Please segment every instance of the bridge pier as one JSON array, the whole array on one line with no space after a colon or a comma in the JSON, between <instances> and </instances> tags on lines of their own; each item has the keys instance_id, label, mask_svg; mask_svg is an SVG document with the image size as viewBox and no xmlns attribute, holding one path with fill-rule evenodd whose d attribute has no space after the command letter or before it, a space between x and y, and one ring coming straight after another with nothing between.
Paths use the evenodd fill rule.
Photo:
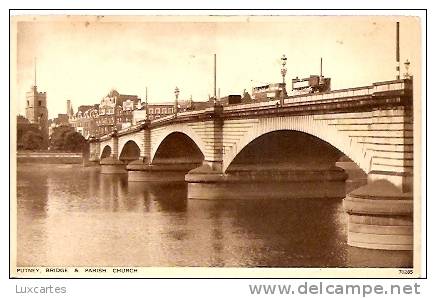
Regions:
<instances>
[{"instance_id":1,"label":"bridge pier","mask_svg":"<svg viewBox=\"0 0 436 298\"><path fill-rule=\"evenodd\" d=\"M224 173L214 170L205 163L202 166L191 171L185 176L186 181L188 184L188 198L193 199L241 199L264 198L343 198L345 195L345 182L347 175L343 169L336 167L312 169L298 169L290 167L285 167L281 168L264 166L262 169L258 166L255 170L253 167L241 165L228 172Z\"/></svg>"},{"instance_id":2,"label":"bridge pier","mask_svg":"<svg viewBox=\"0 0 436 298\"><path fill-rule=\"evenodd\" d=\"M375 180L370 174L368 178L368 184L357 189L348 194L344 200L344 208L348 215L348 245L358 247L372 249L395 250L413 250L413 199L411 188L406 185L399 187L387 179L381 179Z\"/></svg>"},{"instance_id":3,"label":"bridge pier","mask_svg":"<svg viewBox=\"0 0 436 298\"><path fill-rule=\"evenodd\" d=\"M100 161L98 160L92 160L91 159L87 160L88 161L84 160L83 165L83 166L87 167L100 166Z\"/></svg>"},{"instance_id":4,"label":"bridge pier","mask_svg":"<svg viewBox=\"0 0 436 298\"><path fill-rule=\"evenodd\" d=\"M346 182L346 193L348 193L358 188L367 184L368 182L368 175L354 162L345 156L342 156L335 164L336 166L341 168L344 169L348 176Z\"/></svg>"},{"instance_id":5,"label":"bridge pier","mask_svg":"<svg viewBox=\"0 0 436 298\"><path fill-rule=\"evenodd\" d=\"M91 155L87 156L89 157L84 156L83 159L83 166L87 167L92 166L98 166L100 165L100 161L98 157L91 154Z\"/></svg>"},{"instance_id":6,"label":"bridge pier","mask_svg":"<svg viewBox=\"0 0 436 298\"><path fill-rule=\"evenodd\" d=\"M111 146L112 150L111 152L111 156L104 158L100 161L101 169L100 173L103 174L123 174L127 173L126 170L126 166L123 162L118 159L118 135L116 131L114 131L111 135Z\"/></svg>"},{"instance_id":7,"label":"bridge pier","mask_svg":"<svg viewBox=\"0 0 436 298\"><path fill-rule=\"evenodd\" d=\"M97 139L93 138L91 138L89 142L88 152L89 153L84 155L83 164L85 166L98 166L100 163L100 144Z\"/></svg>"},{"instance_id":8,"label":"bridge pier","mask_svg":"<svg viewBox=\"0 0 436 298\"><path fill-rule=\"evenodd\" d=\"M132 162L127 165L128 177L129 182L185 182L185 174L200 164L198 162L186 161L176 161L170 160L162 161L158 161L152 164L148 163L147 160L140 159Z\"/></svg>"}]
</instances>

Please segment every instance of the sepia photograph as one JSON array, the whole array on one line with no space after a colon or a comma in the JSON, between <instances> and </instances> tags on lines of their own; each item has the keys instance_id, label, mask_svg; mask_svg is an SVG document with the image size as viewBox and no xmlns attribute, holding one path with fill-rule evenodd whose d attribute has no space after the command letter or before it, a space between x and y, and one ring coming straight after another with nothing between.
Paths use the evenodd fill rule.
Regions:
<instances>
[{"instance_id":1,"label":"sepia photograph","mask_svg":"<svg viewBox=\"0 0 436 298\"><path fill-rule=\"evenodd\" d=\"M82 15L42 13L36 16L17 13L10 16L10 221L10 277L117 277L420 277L422 246L421 207L423 203L421 184L421 149L422 61L421 18L407 15L293 15L291 10L280 15L239 13L196 15L176 12L152 15L128 15L116 10L110 15L98 15L90 11Z\"/></svg>"}]
</instances>

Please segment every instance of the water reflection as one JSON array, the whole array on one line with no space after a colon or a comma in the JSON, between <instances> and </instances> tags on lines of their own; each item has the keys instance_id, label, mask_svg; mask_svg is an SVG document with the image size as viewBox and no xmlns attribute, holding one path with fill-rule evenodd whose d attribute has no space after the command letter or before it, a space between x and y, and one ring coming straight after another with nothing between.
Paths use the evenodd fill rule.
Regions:
<instances>
[{"instance_id":1,"label":"water reflection","mask_svg":"<svg viewBox=\"0 0 436 298\"><path fill-rule=\"evenodd\" d=\"M18 165L18 266L172 266L297 267L369 267L398 266L398 261L411 264L411 253L387 252L349 248L346 243L346 221L341 200L322 199L290 200L215 200L207 201L186 199L187 189L185 184L151 184L127 182L126 175L100 175L97 168L84 168L80 166L36 165Z\"/></svg>"}]
</instances>

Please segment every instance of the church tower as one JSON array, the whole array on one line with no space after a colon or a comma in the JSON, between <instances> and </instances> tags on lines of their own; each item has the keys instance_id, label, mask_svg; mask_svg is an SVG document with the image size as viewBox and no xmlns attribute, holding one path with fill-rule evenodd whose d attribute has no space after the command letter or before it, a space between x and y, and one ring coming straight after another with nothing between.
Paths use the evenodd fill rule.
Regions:
<instances>
[{"instance_id":1,"label":"church tower","mask_svg":"<svg viewBox=\"0 0 436 298\"><path fill-rule=\"evenodd\" d=\"M43 144L44 148L48 148L48 118L47 101L46 92L38 92L36 82L36 63L35 66L35 81L30 91L26 92L26 118L33 124L37 124L43 136Z\"/></svg>"}]
</instances>

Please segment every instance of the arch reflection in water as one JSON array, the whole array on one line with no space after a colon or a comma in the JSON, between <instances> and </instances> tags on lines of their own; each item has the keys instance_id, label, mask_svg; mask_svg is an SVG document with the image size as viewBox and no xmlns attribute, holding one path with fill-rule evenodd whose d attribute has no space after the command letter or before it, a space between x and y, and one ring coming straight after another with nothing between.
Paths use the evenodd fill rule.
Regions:
<instances>
[{"instance_id":1,"label":"arch reflection in water","mask_svg":"<svg viewBox=\"0 0 436 298\"><path fill-rule=\"evenodd\" d=\"M157 209L155 210L161 212L173 213L182 212L186 211L187 200L186 199L186 184L182 183L174 183L170 184L164 183L155 183L131 182L128 183L128 193L132 196L142 196L148 203L149 209L151 205L152 206Z\"/></svg>"},{"instance_id":2,"label":"arch reflection in water","mask_svg":"<svg viewBox=\"0 0 436 298\"><path fill-rule=\"evenodd\" d=\"M392 261L399 258L397 252L389 252L389 258L382 252L376 250L369 252L349 247L346 243L345 216L341 207L341 200L311 199L300 199L288 200L276 199L204 201L186 199L186 184L152 184L127 182L126 175L98 175L94 168L48 166L44 169L39 165L29 165L18 172L18 264L28 266L219 266L254 267L264 266L275 267L317 267L392 266ZM29 185L37 184L37 191ZM409 261L411 256L404 256Z\"/></svg>"}]
</instances>

